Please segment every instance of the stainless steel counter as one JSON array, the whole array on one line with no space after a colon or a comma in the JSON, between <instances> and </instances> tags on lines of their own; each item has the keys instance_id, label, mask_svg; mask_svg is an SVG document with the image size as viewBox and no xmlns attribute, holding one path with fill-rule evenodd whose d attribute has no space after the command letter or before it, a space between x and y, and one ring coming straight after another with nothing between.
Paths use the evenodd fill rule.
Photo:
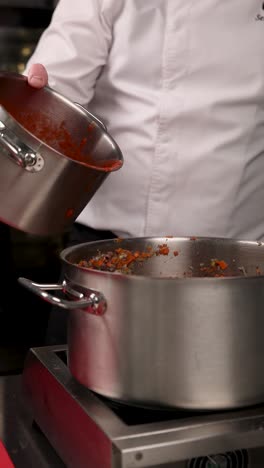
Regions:
<instances>
[{"instance_id":1,"label":"stainless steel counter","mask_svg":"<svg viewBox=\"0 0 264 468\"><path fill-rule=\"evenodd\" d=\"M21 376L9 376L7 377L0 377L0 438L4 444L15 467L16 468L65 468L65 466L58 457L53 449L45 437L35 425L32 425L32 418L27 406L24 404L21 388Z\"/></svg>"}]
</instances>

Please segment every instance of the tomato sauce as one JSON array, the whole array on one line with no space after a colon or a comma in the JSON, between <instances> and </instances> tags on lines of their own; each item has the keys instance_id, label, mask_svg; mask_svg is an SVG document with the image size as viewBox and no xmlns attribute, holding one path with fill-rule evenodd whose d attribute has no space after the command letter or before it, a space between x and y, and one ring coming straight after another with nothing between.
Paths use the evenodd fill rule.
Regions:
<instances>
[{"instance_id":1,"label":"tomato sauce","mask_svg":"<svg viewBox=\"0 0 264 468\"><path fill-rule=\"evenodd\" d=\"M85 268L89 268L97 270L112 272L116 272L124 274L133 274L133 270L137 263L142 264L153 257L162 256L168 256L170 252L169 246L165 243L157 246L157 248L147 247L145 251L133 250L126 249L119 247L114 250L103 253L98 252L96 255L88 259L83 259L76 264L79 266ZM206 264L202 263L194 268L191 264L188 268L188 270L174 276L170 276L170 278L176 277L174 278L207 277L216 277L242 276L246 273L239 268L230 273L229 266L226 261L215 258L213 259L207 260ZM170 260L177 262L176 258L181 254L178 250L173 250ZM258 266L255 271L257 275L262 274ZM115 242L122 242L122 239L117 238Z\"/></svg>"},{"instance_id":2,"label":"tomato sauce","mask_svg":"<svg viewBox=\"0 0 264 468\"><path fill-rule=\"evenodd\" d=\"M12 106L8 105L6 108L11 115L28 131L41 141L69 158L92 168L106 172L108 172L119 169L122 165L122 161L116 159L102 160L95 159L92 155L88 154L87 153L86 145L88 141L92 142L95 136L96 125L93 123L89 123L85 130L86 133L79 142L68 131L64 122L63 121L59 124L54 123L49 115L39 111L21 111Z\"/></svg>"}]
</instances>

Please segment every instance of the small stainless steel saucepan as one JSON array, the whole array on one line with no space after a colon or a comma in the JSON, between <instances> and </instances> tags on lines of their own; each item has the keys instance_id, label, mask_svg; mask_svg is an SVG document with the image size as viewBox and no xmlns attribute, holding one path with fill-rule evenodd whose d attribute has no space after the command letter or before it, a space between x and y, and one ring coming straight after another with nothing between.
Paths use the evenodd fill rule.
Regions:
<instances>
[{"instance_id":1,"label":"small stainless steel saucepan","mask_svg":"<svg viewBox=\"0 0 264 468\"><path fill-rule=\"evenodd\" d=\"M42 235L52 235L61 233L71 225L110 173L120 168L123 163L123 157L118 146L108 133L103 123L81 106L75 103L48 87L38 90L29 86L26 77L15 73L0 71L0 220L25 232Z\"/></svg>"}]
</instances>

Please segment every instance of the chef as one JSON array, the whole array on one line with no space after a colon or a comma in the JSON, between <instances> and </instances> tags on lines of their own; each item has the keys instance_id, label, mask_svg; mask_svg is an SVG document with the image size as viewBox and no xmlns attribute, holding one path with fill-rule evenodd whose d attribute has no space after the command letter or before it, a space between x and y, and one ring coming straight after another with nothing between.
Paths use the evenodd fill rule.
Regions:
<instances>
[{"instance_id":1,"label":"chef","mask_svg":"<svg viewBox=\"0 0 264 468\"><path fill-rule=\"evenodd\" d=\"M108 130L122 150L125 162L121 170L110 175L77 219L70 237L71 243L115 237L163 235L228 237L252 240L264 240L263 201L264 197L264 5L262 0L205 0L201 1L183 0L60 0L51 20L25 70L30 85L38 88L48 84L72 100L86 106L106 123Z\"/></svg>"}]
</instances>

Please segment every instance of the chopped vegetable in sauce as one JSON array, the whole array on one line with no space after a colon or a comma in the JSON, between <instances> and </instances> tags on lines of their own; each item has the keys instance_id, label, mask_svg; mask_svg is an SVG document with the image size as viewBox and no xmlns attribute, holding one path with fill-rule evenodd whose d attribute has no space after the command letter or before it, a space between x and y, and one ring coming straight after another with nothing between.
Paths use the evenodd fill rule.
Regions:
<instances>
[{"instance_id":1,"label":"chopped vegetable in sauce","mask_svg":"<svg viewBox=\"0 0 264 468\"><path fill-rule=\"evenodd\" d=\"M114 250L104 253L98 252L98 254L89 259L82 259L77 265L84 268L90 268L96 270L111 272L116 272L126 274L133 273L133 268L138 264L142 264L152 257L161 255L168 256L170 252L169 246L166 244L161 244L155 249L148 247L143 251L126 249L119 247ZM199 264L198 272L194 273L194 267L190 265L187 272L185 272L181 275L175 275L175 277L192 277L196 276L203 277L214 277L237 276L242 276L241 268L238 268L236 274L231 274L227 272L229 266L227 262L222 259L212 258L207 264L203 263ZM172 252L174 258L179 256L180 252L176 250ZM255 273L260 274L258 266ZM176 258L174 261L177 262Z\"/></svg>"}]
</instances>

